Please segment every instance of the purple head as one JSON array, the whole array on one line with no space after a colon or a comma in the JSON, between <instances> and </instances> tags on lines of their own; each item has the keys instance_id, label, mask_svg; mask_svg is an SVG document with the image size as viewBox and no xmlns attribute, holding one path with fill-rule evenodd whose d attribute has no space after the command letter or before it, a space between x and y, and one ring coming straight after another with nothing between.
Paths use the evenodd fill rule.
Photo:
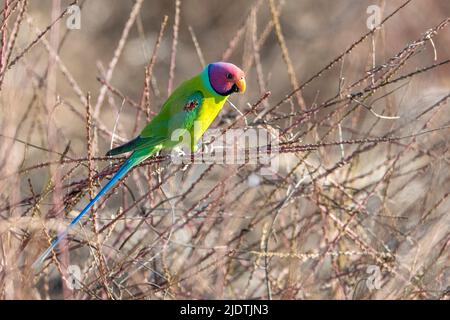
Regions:
<instances>
[{"instance_id":1,"label":"purple head","mask_svg":"<svg viewBox=\"0 0 450 320\"><path fill-rule=\"evenodd\" d=\"M239 68L233 64L224 62L216 62L208 65L208 74L210 83L215 92L221 95L226 96L231 94L235 92L245 92L246 87L245 76L244 72Z\"/></svg>"}]
</instances>

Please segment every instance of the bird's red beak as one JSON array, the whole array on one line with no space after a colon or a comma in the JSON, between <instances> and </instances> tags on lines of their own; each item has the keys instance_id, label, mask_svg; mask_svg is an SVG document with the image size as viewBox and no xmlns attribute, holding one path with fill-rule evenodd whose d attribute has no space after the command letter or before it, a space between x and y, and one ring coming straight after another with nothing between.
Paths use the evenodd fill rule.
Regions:
<instances>
[{"instance_id":1,"label":"bird's red beak","mask_svg":"<svg viewBox=\"0 0 450 320\"><path fill-rule=\"evenodd\" d=\"M241 77L236 83L236 85L238 88L240 93L244 93L246 90L246 84L245 77Z\"/></svg>"}]
</instances>

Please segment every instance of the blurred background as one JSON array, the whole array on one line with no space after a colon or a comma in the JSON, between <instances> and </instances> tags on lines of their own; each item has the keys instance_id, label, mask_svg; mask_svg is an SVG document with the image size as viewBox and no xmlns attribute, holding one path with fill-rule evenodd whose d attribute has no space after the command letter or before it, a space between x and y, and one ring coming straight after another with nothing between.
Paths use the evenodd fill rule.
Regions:
<instances>
[{"instance_id":1,"label":"blurred background","mask_svg":"<svg viewBox=\"0 0 450 320\"><path fill-rule=\"evenodd\" d=\"M406 1L304 0L204 1L200 0L160 1L86 0L75 3L80 9L80 29L68 28L76 12L60 16L72 2L56 0L33 1L3 0L0 105L0 298L5 299L270 299L448 299L450 282L449 153L448 125L450 120L446 95L450 94L450 33L447 26L450 13L449 0ZM245 69L248 89L245 95L233 96L230 100L244 113L268 91L272 92L251 119L277 105L264 119L265 125L285 133L279 141L297 145L316 144L315 151L289 150L278 156L282 166L271 178L259 176L257 166L191 165L186 168L156 161L136 170L96 213L96 217L78 229L36 275L29 266L60 227L66 225L120 160L101 159L109 148L136 136L147 121L146 108L156 113L172 88L202 71L204 64L224 59ZM411 135L438 127L438 131L394 141L370 141L324 147L318 144L337 141ZM237 127L247 127L239 112L227 105L212 126L224 128L238 118ZM151 76L150 101L142 102L146 71L166 15L167 19L157 50ZM376 9L382 20L402 7L372 34L368 26ZM337 58L336 62L290 98L282 100ZM90 94L90 121L86 120L86 94ZM96 159L88 161L88 147ZM348 95L359 93L356 101ZM89 126L92 137L86 135Z\"/></svg>"}]
</instances>

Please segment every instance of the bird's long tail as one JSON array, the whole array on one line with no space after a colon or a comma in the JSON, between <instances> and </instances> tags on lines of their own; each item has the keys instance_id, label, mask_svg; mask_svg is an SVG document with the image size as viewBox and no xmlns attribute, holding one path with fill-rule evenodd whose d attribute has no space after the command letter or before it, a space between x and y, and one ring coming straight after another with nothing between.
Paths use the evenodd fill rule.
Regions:
<instances>
[{"instance_id":1,"label":"bird's long tail","mask_svg":"<svg viewBox=\"0 0 450 320\"><path fill-rule=\"evenodd\" d=\"M36 271L42 264L46 258L51 252L58 244L69 232L77 223L89 210L99 199L103 195L112 187L134 166L143 160L143 158L131 155L125 162L118 170L111 179L84 208L71 222L64 231L57 236L52 242L45 252L43 252L37 260L33 263L33 267Z\"/></svg>"}]
</instances>

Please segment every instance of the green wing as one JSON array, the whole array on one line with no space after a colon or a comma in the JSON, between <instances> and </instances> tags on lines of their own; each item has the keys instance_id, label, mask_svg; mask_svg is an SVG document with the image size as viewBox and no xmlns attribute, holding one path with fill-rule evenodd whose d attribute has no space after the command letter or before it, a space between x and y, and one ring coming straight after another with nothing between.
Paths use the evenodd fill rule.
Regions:
<instances>
[{"instance_id":1,"label":"green wing","mask_svg":"<svg viewBox=\"0 0 450 320\"><path fill-rule=\"evenodd\" d=\"M177 88L164 104L161 110L143 130L139 136L127 143L109 151L106 155L116 155L133 151L143 151L148 150L149 153L154 153L155 147L159 150L163 148L171 147L179 143L176 141L172 141L171 137L175 130L180 129L184 129L190 132L197 117L199 111L204 102L204 94L198 90L189 90L195 78L185 82Z\"/></svg>"},{"instance_id":2,"label":"green wing","mask_svg":"<svg viewBox=\"0 0 450 320\"><path fill-rule=\"evenodd\" d=\"M178 144L178 137L180 136L180 132L174 132L177 130L187 130L189 133L193 126L199 111L204 103L204 94L198 90L189 90L189 81L187 81L176 90L166 102L157 116L155 116L149 124L142 130L140 137L143 139L151 139L163 144L163 148L169 148Z\"/></svg>"}]
</instances>

